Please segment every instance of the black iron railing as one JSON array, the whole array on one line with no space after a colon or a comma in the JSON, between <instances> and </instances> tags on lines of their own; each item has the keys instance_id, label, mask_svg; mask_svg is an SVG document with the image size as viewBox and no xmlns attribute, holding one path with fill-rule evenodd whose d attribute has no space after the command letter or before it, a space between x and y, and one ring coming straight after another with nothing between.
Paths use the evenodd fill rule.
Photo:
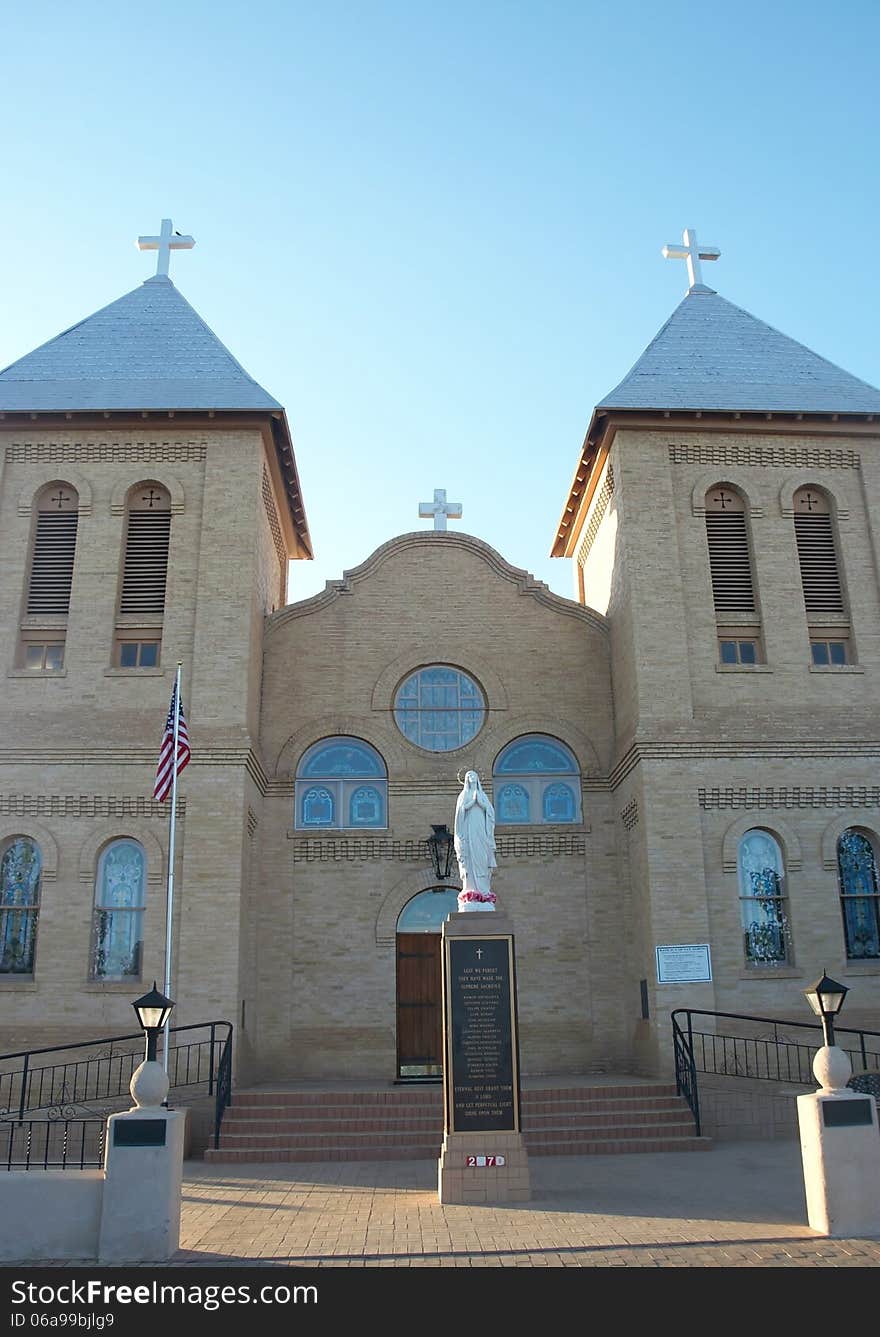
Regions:
<instances>
[{"instance_id":1,"label":"black iron railing","mask_svg":"<svg viewBox=\"0 0 880 1337\"><path fill-rule=\"evenodd\" d=\"M144 1058L143 1032L0 1055L0 1125L11 1120L22 1124L28 1114L44 1112L43 1118L53 1121L107 1114L119 1107L119 1101L128 1097L131 1076ZM224 1020L171 1028L168 1061L169 1088L179 1100L203 1093L216 1096L217 1129L230 1097L232 1025ZM221 1103L220 1092L221 1079L225 1094Z\"/></svg>"},{"instance_id":2,"label":"black iron railing","mask_svg":"<svg viewBox=\"0 0 880 1337\"><path fill-rule=\"evenodd\" d=\"M824 1043L822 1028L818 1024L743 1014L733 1014L690 1009L677 1009L671 1013L677 1091L685 1097L695 1118L697 1136L700 1132L698 1073L815 1087L812 1065L816 1052ZM836 1043L848 1054L854 1074L880 1072L880 1032L835 1025ZM705 1022L694 1019L712 1019L712 1029Z\"/></svg>"},{"instance_id":3,"label":"black iron railing","mask_svg":"<svg viewBox=\"0 0 880 1337\"><path fill-rule=\"evenodd\" d=\"M0 1125L0 1168L8 1171L42 1169L75 1169L100 1168L103 1162L106 1122L102 1119L67 1119L52 1121L40 1119L21 1122L10 1122Z\"/></svg>"}]
</instances>

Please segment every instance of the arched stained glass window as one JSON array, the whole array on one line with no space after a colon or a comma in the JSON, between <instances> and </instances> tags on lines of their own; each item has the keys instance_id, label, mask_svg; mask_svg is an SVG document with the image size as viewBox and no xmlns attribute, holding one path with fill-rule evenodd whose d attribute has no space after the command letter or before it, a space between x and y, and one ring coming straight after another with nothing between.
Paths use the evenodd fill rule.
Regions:
<instances>
[{"instance_id":1,"label":"arched stained glass window","mask_svg":"<svg viewBox=\"0 0 880 1337\"><path fill-rule=\"evenodd\" d=\"M375 786L361 786L352 793L349 808L349 825L353 827L382 825L383 802L381 794Z\"/></svg>"},{"instance_id":2,"label":"arched stained glass window","mask_svg":"<svg viewBox=\"0 0 880 1337\"><path fill-rule=\"evenodd\" d=\"M496 820L502 822L513 822L528 823L530 819L530 798L528 792L521 784L508 784L503 785L498 791L496 806Z\"/></svg>"},{"instance_id":3,"label":"arched stained glass window","mask_svg":"<svg viewBox=\"0 0 880 1337\"><path fill-rule=\"evenodd\" d=\"M397 933L434 933L439 934L448 915L458 912L457 889L442 886L428 889L419 893L406 904L398 919L397 926Z\"/></svg>"},{"instance_id":4,"label":"arched stained glass window","mask_svg":"<svg viewBox=\"0 0 880 1337\"><path fill-rule=\"evenodd\" d=\"M107 846L99 857L96 883L92 970L92 978L100 981L140 976L143 947L143 924L146 877L146 855L141 845L132 839L119 839Z\"/></svg>"},{"instance_id":5,"label":"arched stained glass window","mask_svg":"<svg viewBox=\"0 0 880 1337\"><path fill-rule=\"evenodd\" d=\"M579 768L573 753L562 743L548 736L535 734L522 736L509 743L498 756L493 771L497 822L515 824L557 824L581 821ZM564 775L573 778L567 781L557 778Z\"/></svg>"},{"instance_id":6,"label":"arched stained glass window","mask_svg":"<svg viewBox=\"0 0 880 1337\"><path fill-rule=\"evenodd\" d=\"M559 743L550 738L535 735L517 739L506 747L499 756L495 768L495 774L568 773L576 775L578 768L573 755Z\"/></svg>"},{"instance_id":7,"label":"arched stained glass window","mask_svg":"<svg viewBox=\"0 0 880 1337\"><path fill-rule=\"evenodd\" d=\"M776 966L788 963L790 958L790 934L786 910L785 875L781 849L775 838L767 831L755 828L746 832L740 840L738 851L739 889L745 961L748 966Z\"/></svg>"},{"instance_id":8,"label":"arched stained glass window","mask_svg":"<svg viewBox=\"0 0 880 1337\"><path fill-rule=\"evenodd\" d=\"M4 852L0 861L0 974L32 975L34 970L37 924L39 911L40 881L42 861L39 846L31 839L21 836L13 839Z\"/></svg>"},{"instance_id":9,"label":"arched stained glass window","mask_svg":"<svg viewBox=\"0 0 880 1337\"><path fill-rule=\"evenodd\" d=\"M304 792L302 803L303 826L332 826L334 822L334 805L332 793L325 786L312 786Z\"/></svg>"},{"instance_id":10,"label":"arched stained glass window","mask_svg":"<svg viewBox=\"0 0 880 1337\"><path fill-rule=\"evenodd\" d=\"M569 785L561 783L556 783L547 786L544 790L542 800L542 812L544 821L549 823L560 822L570 822L574 820L575 804L575 794Z\"/></svg>"},{"instance_id":11,"label":"arched stained glass window","mask_svg":"<svg viewBox=\"0 0 880 1337\"><path fill-rule=\"evenodd\" d=\"M855 960L880 958L880 897L875 850L872 842L866 834L851 828L843 832L838 841L838 860L841 902L847 958Z\"/></svg>"},{"instance_id":12,"label":"arched stained glass window","mask_svg":"<svg viewBox=\"0 0 880 1337\"><path fill-rule=\"evenodd\" d=\"M394 715L398 728L411 743L427 751L444 752L459 748L474 738L485 720L485 701L482 692L475 681L462 671L448 665L435 665L423 668L409 675L398 688L394 700Z\"/></svg>"},{"instance_id":13,"label":"arched stained glass window","mask_svg":"<svg viewBox=\"0 0 880 1337\"><path fill-rule=\"evenodd\" d=\"M346 736L321 739L304 753L297 770L295 802L296 806L295 828L385 828L387 824L387 770L381 755L364 740Z\"/></svg>"}]
</instances>

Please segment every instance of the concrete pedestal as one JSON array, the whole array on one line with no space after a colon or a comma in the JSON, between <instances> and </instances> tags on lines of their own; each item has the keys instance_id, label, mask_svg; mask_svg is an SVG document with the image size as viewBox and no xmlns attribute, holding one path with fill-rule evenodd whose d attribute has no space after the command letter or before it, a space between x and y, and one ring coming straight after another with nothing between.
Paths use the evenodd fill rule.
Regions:
<instances>
[{"instance_id":1,"label":"concrete pedestal","mask_svg":"<svg viewBox=\"0 0 880 1337\"><path fill-rule=\"evenodd\" d=\"M444 1074L445 1135L438 1167L438 1199L445 1204L502 1204L528 1201L531 1197L528 1158L520 1129L519 1067L513 925L507 916L496 911L490 914L465 912L450 915L443 926Z\"/></svg>"},{"instance_id":2,"label":"concrete pedestal","mask_svg":"<svg viewBox=\"0 0 880 1337\"><path fill-rule=\"evenodd\" d=\"M438 1168L438 1193L440 1202L446 1204L479 1204L496 1205L529 1201L531 1197L528 1157L520 1132L450 1133L446 1132L444 1138Z\"/></svg>"},{"instance_id":3,"label":"concrete pedestal","mask_svg":"<svg viewBox=\"0 0 880 1337\"><path fill-rule=\"evenodd\" d=\"M171 1258L179 1246L182 1172L186 1117L185 1113L158 1107L141 1107L110 1116L105 1163L106 1173L98 1245L98 1262L103 1263L141 1262L164 1262Z\"/></svg>"},{"instance_id":4,"label":"concrete pedestal","mask_svg":"<svg viewBox=\"0 0 880 1337\"><path fill-rule=\"evenodd\" d=\"M854 1237L880 1234L880 1133L874 1097L846 1090L831 1090L797 1097L797 1103L808 1221L811 1228L825 1235L836 1237Z\"/></svg>"}]
</instances>

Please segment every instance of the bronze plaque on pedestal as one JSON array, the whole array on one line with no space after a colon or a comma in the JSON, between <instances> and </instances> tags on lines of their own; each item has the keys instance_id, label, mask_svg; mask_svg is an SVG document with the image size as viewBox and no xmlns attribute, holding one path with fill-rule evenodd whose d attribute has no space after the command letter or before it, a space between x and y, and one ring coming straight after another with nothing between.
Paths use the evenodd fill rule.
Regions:
<instances>
[{"instance_id":1,"label":"bronze plaque on pedestal","mask_svg":"<svg viewBox=\"0 0 880 1337\"><path fill-rule=\"evenodd\" d=\"M511 935L488 936L444 937L444 1082L445 1128L448 1133L520 1130L520 1113L514 953Z\"/></svg>"}]
</instances>

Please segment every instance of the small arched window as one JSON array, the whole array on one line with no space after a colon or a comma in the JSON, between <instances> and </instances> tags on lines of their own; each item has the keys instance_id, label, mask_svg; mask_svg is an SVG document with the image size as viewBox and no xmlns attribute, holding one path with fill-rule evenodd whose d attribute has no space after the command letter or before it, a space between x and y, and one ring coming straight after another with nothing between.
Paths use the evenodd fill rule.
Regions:
<instances>
[{"instance_id":1,"label":"small arched window","mask_svg":"<svg viewBox=\"0 0 880 1337\"><path fill-rule=\"evenodd\" d=\"M458 912L457 889L441 886L436 886L420 892L405 905L398 918L396 929L397 933L420 933L441 934L442 926L448 915Z\"/></svg>"},{"instance_id":2,"label":"small arched window","mask_svg":"<svg viewBox=\"0 0 880 1337\"><path fill-rule=\"evenodd\" d=\"M795 537L813 665L820 667L839 667L853 661L849 620L842 582L830 503L826 495L817 488L808 486L795 491L793 500Z\"/></svg>"},{"instance_id":3,"label":"small arched window","mask_svg":"<svg viewBox=\"0 0 880 1337\"><path fill-rule=\"evenodd\" d=\"M741 838L738 849L739 892L745 963L749 966L779 966L790 962L790 931L787 913L784 863L781 848L775 837L765 830L756 828L748 831Z\"/></svg>"},{"instance_id":4,"label":"small arched window","mask_svg":"<svg viewBox=\"0 0 880 1337\"><path fill-rule=\"evenodd\" d=\"M33 975L34 971L42 860L39 846L28 837L18 836L8 843L0 859L0 975Z\"/></svg>"},{"instance_id":5,"label":"small arched window","mask_svg":"<svg viewBox=\"0 0 880 1337\"><path fill-rule=\"evenodd\" d=\"M76 489L66 484L56 482L42 489L36 499L36 512L25 606L26 624L22 627L20 639L20 667L32 672L51 672L63 669L67 623L71 595L77 536L79 498Z\"/></svg>"},{"instance_id":6,"label":"small arched window","mask_svg":"<svg viewBox=\"0 0 880 1337\"><path fill-rule=\"evenodd\" d=\"M709 489L705 497L705 516L710 572L716 621L719 660L722 666L747 666L759 663L763 658L760 619L758 614L745 503L739 493L724 484Z\"/></svg>"},{"instance_id":7,"label":"small arched window","mask_svg":"<svg viewBox=\"0 0 880 1337\"><path fill-rule=\"evenodd\" d=\"M340 736L321 740L305 751L298 767L295 788L296 828L385 828L387 824L387 769L379 753L367 743L357 738Z\"/></svg>"},{"instance_id":8,"label":"small arched window","mask_svg":"<svg viewBox=\"0 0 880 1337\"><path fill-rule=\"evenodd\" d=\"M156 668L159 664L165 603L171 524L171 500L169 491L159 484L147 482L130 489L127 502L123 560L116 633L115 664L122 668Z\"/></svg>"},{"instance_id":9,"label":"small arched window","mask_svg":"<svg viewBox=\"0 0 880 1337\"><path fill-rule=\"evenodd\" d=\"M550 737L536 734L523 736L508 744L499 755L493 769L494 803L497 823L505 824L549 824L578 822L581 818L579 769L573 754L565 745Z\"/></svg>"},{"instance_id":10,"label":"small arched window","mask_svg":"<svg viewBox=\"0 0 880 1337\"><path fill-rule=\"evenodd\" d=\"M114 841L103 849L98 861L96 884L91 977L96 980L114 980L140 976L143 950L143 926L146 878L146 857L143 847L136 841L124 838Z\"/></svg>"},{"instance_id":11,"label":"small arched window","mask_svg":"<svg viewBox=\"0 0 880 1337\"><path fill-rule=\"evenodd\" d=\"M849 828L839 837L837 850L842 914L847 958L852 960L875 959L880 957L880 892L874 843L865 833Z\"/></svg>"}]
</instances>

